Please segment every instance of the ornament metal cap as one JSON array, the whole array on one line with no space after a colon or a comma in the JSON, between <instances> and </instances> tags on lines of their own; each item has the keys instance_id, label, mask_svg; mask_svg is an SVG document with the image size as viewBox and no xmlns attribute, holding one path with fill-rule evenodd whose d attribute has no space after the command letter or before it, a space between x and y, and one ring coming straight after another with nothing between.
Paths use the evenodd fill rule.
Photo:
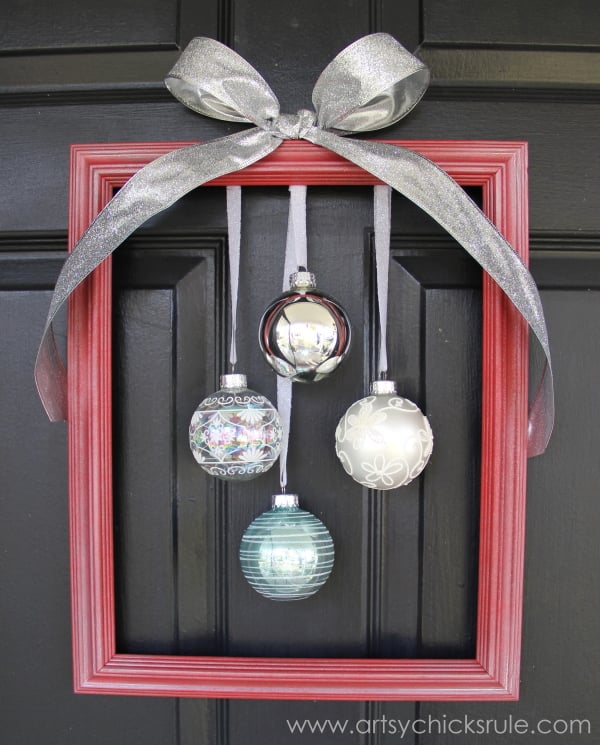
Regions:
<instances>
[{"instance_id":1,"label":"ornament metal cap","mask_svg":"<svg viewBox=\"0 0 600 745\"><path fill-rule=\"evenodd\" d=\"M294 494L281 493L272 496L272 508L291 507L299 507L299 502L298 495Z\"/></svg>"},{"instance_id":2,"label":"ornament metal cap","mask_svg":"<svg viewBox=\"0 0 600 745\"><path fill-rule=\"evenodd\" d=\"M291 274L289 280L291 289L297 289L301 290L308 289L312 289L316 288L316 277L314 273L307 271L298 271Z\"/></svg>"},{"instance_id":3,"label":"ornament metal cap","mask_svg":"<svg viewBox=\"0 0 600 745\"><path fill-rule=\"evenodd\" d=\"M371 395L389 395L397 393L396 382L391 380L376 380L371 382L370 391Z\"/></svg>"},{"instance_id":4,"label":"ornament metal cap","mask_svg":"<svg viewBox=\"0 0 600 745\"><path fill-rule=\"evenodd\" d=\"M225 374L220 377L220 388L227 390L234 390L247 388L247 377L245 374L233 373Z\"/></svg>"}]
</instances>

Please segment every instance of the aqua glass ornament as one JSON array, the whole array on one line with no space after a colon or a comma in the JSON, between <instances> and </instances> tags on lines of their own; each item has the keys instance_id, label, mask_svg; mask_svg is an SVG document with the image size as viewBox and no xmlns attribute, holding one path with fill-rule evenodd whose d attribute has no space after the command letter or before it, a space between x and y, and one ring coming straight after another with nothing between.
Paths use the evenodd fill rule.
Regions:
<instances>
[{"instance_id":1,"label":"aqua glass ornament","mask_svg":"<svg viewBox=\"0 0 600 745\"><path fill-rule=\"evenodd\" d=\"M275 462L280 452L282 440L282 428L278 411L268 399L247 387L246 375L241 374L221 375L221 389L204 399L193 414L189 430L190 446L195 459L207 473L225 480L249 480L267 471Z\"/></svg>"},{"instance_id":2,"label":"aqua glass ornament","mask_svg":"<svg viewBox=\"0 0 600 745\"><path fill-rule=\"evenodd\" d=\"M352 404L340 421L335 432L336 452L345 471L357 482L372 489L387 490L407 485L421 473L429 461L433 447L433 436L429 421L416 404L397 395L395 382L386 380L372 381L370 395Z\"/></svg>"},{"instance_id":3,"label":"aqua glass ornament","mask_svg":"<svg viewBox=\"0 0 600 745\"><path fill-rule=\"evenodd\" d=\"M283 601L306 599L315 593L326 583L334 564L334 545L328 529L315 515L299 508L297 494L278 494L273 496L272 509L258 516L245 531L240 544L240 560L242 572L249 583L257 592L269 599Z\"/></svg>"},{"instance_id":4,"label":"aqua glass ornament","mask_svg":"<svg viewBox=\"0 0 600 745\"><path fill-rule=\"evenodd\" d=\"M306 271L299 271L290 276L290 289L274 300L266 309L260 322L259 343L265 359L277 374L297 382L315 382L331 374L347 356L351 340L351 328L347 314L336 300L317 289L315 275Z\"/></svg>"}]
</instances>

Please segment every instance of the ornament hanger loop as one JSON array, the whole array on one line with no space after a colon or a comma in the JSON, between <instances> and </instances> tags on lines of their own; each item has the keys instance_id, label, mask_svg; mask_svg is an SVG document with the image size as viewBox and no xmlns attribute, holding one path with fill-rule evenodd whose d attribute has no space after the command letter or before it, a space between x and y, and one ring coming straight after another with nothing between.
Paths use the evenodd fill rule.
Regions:
<instances>
[{"instance_id":1,"label":"ornament hanger loop","mask_svg":"<svg viewBox=\"0 0 600 745\"><path fill-rule=\"evenodd\" d=\"M289 277L298 271L305 271L308 263L307 258L306 198L307 192L307 185L291 185L287 234L282 289L286 290ZM285 493L287 484L287 460L291 421L292 393L292 383L290 379L277 376L277 405L281 419L283 432L280 459L280 486L282 493Z\"/></svg>"},{"instance_id":2,"label":"ornament hanger loop","mask_svg":"<svg viewBox=\"0 0 600 745\"><path fill-rule=\"evenodd\" d=\"M374 236L376 259L377 289L379 320L379 332L380 338L378 360L378 377L384 380L387 376L388 365L387 352L387 324L390 250L391 218L391 187L384 185L375 185L374 190Z\"/></svg>"},{"instance_id":3,"label":"ornament hanger loop","mask_svg":"<svg viewBox=\"0 0 600 745\"><path fill-rule=\"evenodd\" d=\"M228 236L229 275L230 283L231 309L231 331L230 360L231 372L234 373L237 360L236 336L237 332L237 315L239 280L240 247L241 243L241 186L226 186L226 193Z\"/></svg>"}]
</instances>

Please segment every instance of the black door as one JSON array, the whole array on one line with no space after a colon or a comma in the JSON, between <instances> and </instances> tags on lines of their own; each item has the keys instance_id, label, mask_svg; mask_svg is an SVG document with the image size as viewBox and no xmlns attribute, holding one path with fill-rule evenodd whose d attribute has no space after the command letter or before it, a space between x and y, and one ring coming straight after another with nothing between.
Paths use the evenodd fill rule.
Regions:
<instances>
[{"instance_id":1,"label":"black door","mask_svg":"<svg viewBox=\"0 0 600 745\"><path fill-rule=\"evenodd\" d=\"M193 745L200 743L370 742L536 742L542 730L548 743L592 742L600 724L596 711L599 683L598 509L597 396L599 294L597 7L593 1L508 3L493 6L464 0L409 2L214 2L46 3L14 0L3 15L0 56L1 148L4 178L0 206L0 297L2 324L2 475L0 535L2 692L1 741L9 744ZM327 62L351 40L377 29L389 32L429 63L434 84L411 116L378 136L401 139L496 139L529 141L532 269L542 291L556 368L558 406L557 427L547 455L530 462L521 698L516 704L219 701L77 696L71 693L67 490L65 425L48 423L33 387L33 362L48 304L66 250L68 151L70 143L210 139L236 130L234 125L202 119L173 100L160 82L187 41L198 34L221 39L242 54L268 79L286 112L309 106L312 85ZM122 652L350 657L472 657L475 642L480 353L480 272L441 230L407 201L394 195L390 284L391 368L407 395L435 413L436 452L422 484L368 499L343 473L325 436L351 402L361 397L375 364L376 322L372 249L372 193L365 187L314 188L308 195L309 259L321 286L342 301L354 325L351 356L332 379L295 389L288 479L306 507L326 522L336 540L336 567L328 584L309 602L278 604L260 598L243 580L236 557L240 535L278 489L275 470L257 481L226 487L204 476L186 451L187 418L200 399L215 387L226 360L228 312L225 199L223 189L200 189L145 226L117 252L115 263L115 526L118 647ZM256 345L257 318L281 287L288 202L286 188L250 187L244 190L239 342L241 364L252 386L275 399L275 382ZM528 736L516 731L514 721L527 721ZM486 736L472 721L491 720ZM442 259L444 276L433 270Z\"/></svg>"}]
</instances>

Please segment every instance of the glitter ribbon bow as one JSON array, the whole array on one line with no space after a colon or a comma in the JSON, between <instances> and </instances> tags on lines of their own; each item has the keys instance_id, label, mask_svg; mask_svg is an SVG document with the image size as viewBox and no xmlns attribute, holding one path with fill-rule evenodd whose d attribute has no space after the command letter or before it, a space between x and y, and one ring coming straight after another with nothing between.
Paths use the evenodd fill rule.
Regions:
<instances>
[{"instance_id":1,"label":"glitter ribbon bow","mask_svg":"<svg viewBox=\"0 0 600 745\"><path fill-rule=\"evenodd\" d=\"M189 108L208 117L237 122L252 123L257 126L216 140L175 150L151 162L134 175L96 217L67 259L56 284L36 362L35 375L39 393L51 421L66 418L66 372L53 338L52 321L72 291L139 226L199 185L246 167L270 154L286 139L305 139L338 154L376 176L422 208L453 236L498 284L528 322L547 356L544 371L529 414L529 456L543 453L550 438L554 419L553 385L547 331L539 295L534 280L521 259L493 225L451 177L424 156L396 145L347 138L343 135L380 129L395 123L411 111L424 94L430 78L427 68L387 33L364 36L340 52L320 75L312 94L315 112L303 109L295 115L281 114L278 100L266 82L250 64L229 48L209 38L195 38L189 43L165 81L172 94Z\"/></svg>"}]
</instances>

